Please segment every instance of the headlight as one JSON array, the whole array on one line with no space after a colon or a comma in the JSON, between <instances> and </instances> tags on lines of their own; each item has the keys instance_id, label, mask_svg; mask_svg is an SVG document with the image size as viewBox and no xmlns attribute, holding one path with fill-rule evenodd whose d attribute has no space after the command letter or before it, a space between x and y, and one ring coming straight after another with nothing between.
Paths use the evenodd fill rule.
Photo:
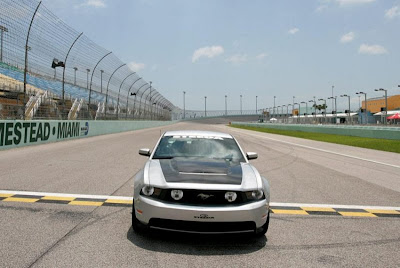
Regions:
<instances>
[{"instance_id":1,"label":"headlight","mask_svg":"<svg viewBox=\"0 0 400 268\"><path fill-rule=\"evenodd\" d=\"M142 193L147 196L149 196L153 195L154 191L154 187L150 186L144 186L142 189Z\"/></svg>"},{"instance_id":2,"label":"headlight","mask_svg":"<svg viewBox=\"0 0 400 268\"><path fill-rule=\"evenodd\" d=\"M225 195L225 199L229 202L234 202L236 200L237 196L238 195L234 192L226 192Z\"/></svg>"},{"instance_id":3,"label":"headlight","mask_svg":"<svg viewBox=\"0 0 400 268\"><path fill-rule=\"evenodd\" d=\"M264 194L262 190L256 190L252 191L246 192L246 198L249 200L259 200L263 198L264 196Z\"/></svg>"},{"instance_id":4,"label":"headlight","mask_svg":"<svg viewBox=\"0 0 400 268\"><path fill-rule=\"evenodd\" d=\"M183 195L183 191L181 190L172 190L171 192L171 196L174 200L178 201L178 200L182 199Z\"/></svg>"},{"instance_id":5,"label":"headlight","mask_svg":"<svg viewBox=\"0 0 400 268\"><path fill-rule=\"evenodd\" d=\"M256 191L252 191L252 196L253 198L258 200L262 198L264 195L263 191L261 190L254 190Z\"/></svg>"}]
</instances>

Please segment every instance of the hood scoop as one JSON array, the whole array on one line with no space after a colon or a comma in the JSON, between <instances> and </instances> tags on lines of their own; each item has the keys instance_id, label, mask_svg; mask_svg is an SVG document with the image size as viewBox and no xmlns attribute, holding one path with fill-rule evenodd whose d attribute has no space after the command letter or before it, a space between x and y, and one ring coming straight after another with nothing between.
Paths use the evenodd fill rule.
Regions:
<instances>
[{"instance_id":1,"label":"hood scoop","mask_svg":"<svg viewBox=\"0 0 400 268\"><path fill-rule=\"evenodd\" d=\"M172 159L159 159L160 163L166 182L185 183L197 183L220 184L233 184L240 185L242 181L242 168L240 163L234 163L220 159L179 159L176 158Z\"/></svg>"},{"instance_id":2,"label":"hood scoop","mask_svg":"<svg viewBox=\"0 0 400 268\"><path fill-rule=\"evenodd\" d=\"M178 171L179 173L184 174L216 175L228 175L230 166L223 160L187 160L181 161L177 160L173 160L171 164L172 164L174 169Z\"/></svg>"}]
</instances>

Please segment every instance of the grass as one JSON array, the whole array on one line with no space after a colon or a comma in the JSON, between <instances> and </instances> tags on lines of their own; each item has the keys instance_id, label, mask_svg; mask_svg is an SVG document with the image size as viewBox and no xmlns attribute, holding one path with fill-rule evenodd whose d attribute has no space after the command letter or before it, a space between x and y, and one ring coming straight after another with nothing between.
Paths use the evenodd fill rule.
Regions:
<instances>
[{"instance_id":1,"label":"grass","mask_svg":"<svg viewBox=\"0 0 400 268\"><path fill-rule=\"evenodd\" d=\"M390 152L400 153L400 140L396 140L380 139L360 137L340 135L329 134L308 132L298 131L284 130L269 128L252 127L242 126L230 126L232 127L268 133L288 136L306 139L339 144L365 148L378 150Z\"/></svg>"}]
</instances>

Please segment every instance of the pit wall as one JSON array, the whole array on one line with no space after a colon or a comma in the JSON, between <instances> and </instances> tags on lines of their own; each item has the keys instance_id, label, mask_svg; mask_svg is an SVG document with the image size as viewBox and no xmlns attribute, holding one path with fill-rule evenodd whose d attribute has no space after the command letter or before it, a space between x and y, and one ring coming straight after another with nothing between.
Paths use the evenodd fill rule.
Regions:
<instances>
[{"instance_id":1,"label":"pit wall","mask_svg":"<svg viewBox=\"0 0 400 268\"><path fill-rule=\"evenodd\" d=\"M284 130L300 131L307 132L320 133L341 135L362 137L382 139L400 140L400 127L385 127L363 126L334 125L324 125L288 124L259 123L254 123L232 122L231 125L236 126L244 126L262 128L268 128Z\"/></svg>"},{"instance_id":2,"label":"pit wall","mask_svg":"<svg viewBox=\"0 0 400 268\"><path fill-rule=\"evenodd\" d=\"M100 135L109 134L142 129L169 125L174 123L177 121L117 121L87 120L89 121L81 120L63 120L31 120L27 121L19 120L0 120L0 150L39 144L75 139L90 137Z\"/></svg>"}]
</instances>

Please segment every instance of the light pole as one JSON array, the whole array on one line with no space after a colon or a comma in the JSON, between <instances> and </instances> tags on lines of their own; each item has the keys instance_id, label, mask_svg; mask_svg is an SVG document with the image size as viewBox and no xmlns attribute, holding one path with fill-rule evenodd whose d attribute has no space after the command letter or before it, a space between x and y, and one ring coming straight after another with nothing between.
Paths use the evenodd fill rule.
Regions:
<instances>
[{"instance_id":1,"label":"light pole","mask_svg":"<svg viewBox=\"0 0 400 268\"><path fill-rule=\"evenodd\" d=\"M365 99L365 112L364 110L365 118L365 124L368 124L367 109L367 93L363 92L360 91L360 92L355 93L359 95L364 95Z\"/></svg>"},{"instance_id":2,"label":"light pole","mask_svg":"<svg viewBox=\"0 0 400 268\"><path fill-rule=\"evenodd\" d=\"M141 108L142 98L144 94L150 87L151 86L149 86L145 88L142 93L140 97L139 103L139 107L138 111L139 115L139 119L141 119ZM149 84L147 83L144 84L138 89L136 93L139 93L140 89L145 86ZM143 110L143 114L144 116L144 112Z\"/></svg>"},{"instance_id":3,"label":"light pole","mask_svg":"<svg viewBox=\"0 0 400 268\"><path fill-rule=\"evenodd\" d=\"M87 73L87 89L89 89L89 75L90 69L86 69Z\"/></svg>"},{"instance_id":4,"label":"light pole","mask_svg":"<svg viewBox=\"0 0 400 268\"><path fill-rule=\"evenodd\" d=\"M134 100L133 115L133 119L135 118L135 114L136 110L135 112L136 97L137 96L136 92L133 92L132 91L131 96L134 96ZM128 92L127 103L127 108L128 106L129 98L129 94ZM128 116L128 113L126 113L126 120Z\"/></svg>"},{"instance_id":5,"label":"light pole","mask_svg":"<svg viewBox=\"0 0 400 268\"><path fill-rule=\"evenodd\" d=\"M205 118L207 115L207 96L204 97L205 101Z\"/></svg>"},{"instance_id":6,"label":"light pole","mask_svg":"<svg viewBox=\"0 0 400 268\"><path fill-rule=\"evenodd\" d=\"M186 92L184 90L183 93L183 109L184 107L183 112L183 119L185 119L185 96Z\"/></svg>"},{"instance_id":7,"label":"light pole","mask_svg":"<svg viewBox=\"0 0 400 268\"><path fill-rule=\"evenodd\" d=\"M137 72L134 72L130 74L123 79L120 85L118 93L117 106L117 119L119 119L119 107L120 93L122 86L125 80L129 77L136 73ZM126 108L128 108L127 106Z\"/></svg>"},{"instance_id":8,"label":"light pole","mask_svg":"<svg viewBox=\"0 0 400 268\"><path fill-rule=\"evenodd\" d=\"M330 99L334 100L334 107L335 111L334 109L333 114L335 114L335 122L334 122L336 125L337 121L337 96L333 97L329 97L328 99Z\"/></svg>"},{"instance_id":9,"label":"light pole","mask_svg":"<svg viewBox=\"0 0 400 268\"><path fill-rule=\"evenodd\" d=\"M276 96L274 96L274 100L273 113L273 117L275 114L275 107L276 109L275 104Z\"/></svg>"},{"instance_id":10,"label":"light pole","mask_svg":"<svg viewBox=\"0 0 400 268\"><path fill-rule=\"evenodd\" d=\"M258 96L256 96L256 115L257 113L257 109L258 111L257 106L257 102Z\"/></svg>"},{"instance_id":11,"label":"light pole","mask_svg":"<svg viewBox=\"0 0 400 268\"><path fill-rule=\"evenodd\" d=\"M73 47L77 41L83 34L83 32L79 34L70 47L66 55L63 66L63 70L62 85L62 98L64 103L64 97L65 89L64 91L65 77L65 72L67 60L70 52ZM54 68L55 70L57 69L55 68Z\"/></svg>"},{"instance_id":12,"label":"light pole","mask_svg":"<svg viewBox=\"0 0 400 268\"><path fill-rule=\"evenodd\" d=\"M316 121L316 105L315 98L314 96L314 100L310 100L307 102L311 103L312 102L313 103L314 111L314 124Z\"/></svg>"},{"instance_id":13,"label":"light pole","mask_svg":"<svg viewBox=\"0 0 400 268\"><path fill-rule=\"evenodd\" d=\"M24 72L24 102L23 100L24 108L24 120L26 119L25 115L26 109L26 89L27 81L28 63L28 56L29 40L30 32L33 22L34 19L41 4L41 1L40 1L37 6L35 10L31 19L30 24L28 30L25 46L25 53Z\"/></svg>"},{"instance_id":14,"label":"light pole","mask_svg":"<svg viewBox=\"0 0 400 268\"><path fill-rule=\"evenodd\" d=\"M240 112L242 116L242 95L240 95Z\"/></svg>"},{"instance_id":15,"label":"light pole","mask_svg":"<svg viewBox=\"0 0 400 268\"><path fill-rule=\"evenodd\" d=\"M109 79L107 85L106 95L106 99L105 112L104 110L105 116L105 120L107 116L108 97L108 95L109 85L111 80L114 74L121 68L127 64L123 64L121 65L114 70ZM90 114L90 101L88 104L88 109ZM90 94L91 90L90 88L89 95L89 101L90 99Z\"/></svg>"},{"instance_id":16,"label":"light pole","mask_svg":"<svg viewBox=\"0 0 400 268\"><path fill-rule=\"evenodd\" d=\"M112 53L113 52L109 52L107 53L103 56L100 59L96 64L94 68L93 69L90 82L89 91L88 109L88 111L91 103L91 99L92 85L93 76L97 67L102 60L106 57ZM107 88L107 93L108 95L108 86ZM102 80L101 78L101 83L102 81ZM107 98L107 97L106 95L106 100ZM102 78L102 76L100 77ZM112 78L112 75L111 76Z\"/></svg>"},{"instance_id":17,"label":"light pole","mask_svg":"<svg viewBox=\"0 0 400 268\"><path fill-rule=\"evenodd\" d=\"M101 81L101 95L102 93L102 86L103 82L102 84L103 79L102 78L103 76L104 70L100 70L101 79L100 83Z\"/></svg>"},{"instance_id":18,"label":"light pole","mask_svg":"<svg viewBox=\"0 0 400 268\"><path fill-rule=\"evenodd\" d=\"M386 90L382 88L378 88L380 89L375 89L375 91L384 91L385 93L385 117L384 124L387 125L387 114L388 110L387 95L387 90Z\"/></svg>"},{"instance_id":19,"label":"light pole","mask_svg":"<svg viewBox=\"0 0 400 268\"><path fill-rule=\"evenodd\" d=\"M287 104L287 114L288 118L287 119L287 123L290 123L288 121L289 115L288 110L289 112L289 106L292 106L292 104ZM293 107L292 108L293 110Z\"/></svg>"},{"instance_id":20,"label":"light pole","mask_svg":"<svg viewBox=\"0 0 400 268\"><path fill-rule=\"evenodd\" d=\"M153 99L152 103L154 106L154 119L158 119L158 108L160 99L163 97L158 91L153 97L155 98ZM157 104L158 102L158 106Z\"/></svg>"},{"instance_id":21,"label":"light pole","mask_svg":"<svg viewBox=\"0 0 400 268\"><path fill-rule=\"evenodd\" d=\"M330 98L327 99L332 99L332 110L334 106L333 96L334 98L334 85L332 85L332 94Z\"/></svg>"},{"instance_id":22,"label":"light pole","mask_svg":"<svg viewBox=\"0 0 400 268\"><path fill-rule=\"evenodd\" d=\"M77 67L73 67L74 71L74 86L76 86L76 73L78 69Z\"/></svg>"},{"instance_id":23,"label":"light pole","mask_svg":"<svg viewBox=\"0 0 400 268\"><path fill-rule=\"evenodd\" d=\"M321 99L323 98L317 100L320 101L324 101L324 123L326 123L326 107L327 109L326 103L326 99Z\"/></svg>"},{"instance_id":24,"label":"light pole","mask_svg":"<svg viewBox=\"0 0 400 268\"><path fill-rule=\"evenodd\" d=\"M295 109L295 105L299 105L299 109L297 115L297 122L299 122L300 108L300 104L298 103L293 103L293 109Z\"/></svg>"},{"instance_id":25,"label":"light pole","mask_svg":"<svg viewBox=\"0 0 400 268\"><path fill-rule=\"evenodd\" d=\"M348 118L349 116L348 124L352 123L351 122L350 107L351 109L350 102L350 96L346 94L342 94L344 95L340 95L340 97L347 97L348 99Z\"/></svg>"},{"instance_id":26,"label":"light pole","mask_svg":"<svg viewBox=\"0 0 400 268\"><path fill-rule=\"evenodd\" d=\"M153 120L153 116L152 111L153 113L152 97L151 92L152 94L152 81L149 81L150 86L150 90L149 94L150 96L149 100L151 105L150 108L150 119Z\"/></svg>"},{"instance_id":27,"label":"light pole","mask_svg":"<svg viewBox=\"0 0 400 268\"><path fill-rule=\"evenodd\" d=\"M3 36L4 32L8 32L8 28L4 27L6 26L0 25L1 36L1 40L0 55L0 61L3 62Z\"/></svg>"},{"instance_id":28,"label":"light pole","mask_svg":"<svg viewBox=\"0 0 400 268\"><path fill-rule=\"evenodd\" d=\"M308 103L303 101L303 102L300 103L307 105L306 106L306 112L304 113L305 119L305 123L307 123L308 108Z\"/></svg>"},{"instance_id":29,"label":"light pole","mask_svg":"<svg viewBox=\"0 0 400 268\"><path fill-rule=\"evenodd\" d=\"M225 95L225 114L227 117L227 95Z\"/></svg>"}]
</instances>

